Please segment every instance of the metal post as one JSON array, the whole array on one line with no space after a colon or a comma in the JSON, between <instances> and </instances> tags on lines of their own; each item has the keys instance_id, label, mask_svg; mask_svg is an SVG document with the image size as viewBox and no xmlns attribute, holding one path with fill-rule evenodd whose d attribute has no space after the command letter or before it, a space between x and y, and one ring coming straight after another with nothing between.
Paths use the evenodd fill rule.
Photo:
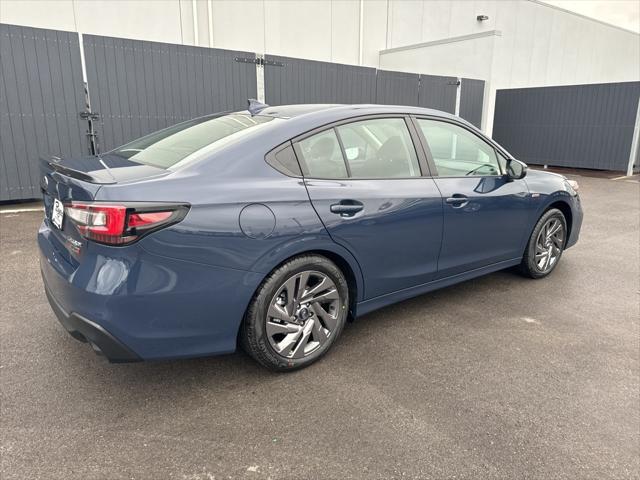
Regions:
<instances>
[{"instance_id":1,"label":"metal post","mask_svg":"<svg viewBox=\"0 0 640 480\"><path fill-rule=\"evenodd\" d=\"M631 147L626 175L629 176L633 175L633 170L635 162L639 160L640 138L640 99L639 97L635 123L631 146Z\"/></svg>"},{"instance_id":2,"label":"metal post","mask_svg":"<svg viewBox=\"0 0 640 480\"><path fill-rule=\"evenodd\" d=\"M262 54L256 53L256 71L257 93L257 100L262 103L266 103L265 100L265 93L264 70L265 72L264 55Z\"/></svg>"},{"instance_id":3,"label":"metal post","mask_svg":"<svg viewBox=\"0 0 640 480\"><path fill-rule=\"evenodd\" d=\"M212 0L208 0L207 7L208 20L209 28L208 32L209 34L209 48L213 48L214 44L213 43L213 9Z\"/></svg>"},{"instance_id":4,"label":"metal post","mask_svg":"<svg viewBox=\"0 0 640 480\"><path fill-rule=\"evenodd\" d=\"M197 0L192 0L192 11L193 21L194 41L194 45L197 46L199 45L199 33L198 16L197 7L198 9L198 4Z\"/></svg>"},{"instance_id":5,"label":"metal post","mask_svg":"<svg viewBox=\"0 0 640 480\"><path fill-rule=\"evenodd\" d=\"M461 115L460 114L460 110L461 92L461 83L462 79L458 77L456 80L456 86L457 84L456 91L455 110L454 114L457 116Z\"/></svg>"},{"instance_id":6,"label":"metal post","mask_svg":"<svg viewBox=\"0 0 640 480\"><path fill-rule=\"evenodd\" d=\"M86 134L89 144L89 152L91 155L95 155L99 153L99 148L96 131L94 127L94 121L99 119L99 114L92 112L89 88L87 78L87 74L85 57L83 39L82 33L78 32L78 37L83 84L85 99L85 111L79 112L80 118L87 120L88 128Z\"/></svg>"},{"instance_id":7,"label":"metal post","mask_svg":"<svg viewBox=\"0 0 640 480\"><path fill-rule=\"evenodd\" d=\"M358 65L363 65L363 49L364 27L363 23L364 19L364 0L360 0L359 11L359 48Z\"/></svg>"}]
</instances>

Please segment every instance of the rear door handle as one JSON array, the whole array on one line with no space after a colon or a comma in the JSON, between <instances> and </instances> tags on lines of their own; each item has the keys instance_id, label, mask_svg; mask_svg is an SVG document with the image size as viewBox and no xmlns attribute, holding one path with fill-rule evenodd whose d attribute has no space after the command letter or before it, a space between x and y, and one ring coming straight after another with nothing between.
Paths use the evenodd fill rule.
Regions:
<instances>
[{"instance_id":1,"label":"rear door handle","mask_svg":"<svg viewBox=\"0 0 640 480\"><path fill-rule=\"evenodd\" d=\"M364 206L362 202L357 201L353 200L343 200L338 203L330 205L330 211L343 217L350 217L363 210Z\"/></svg>"},{"instance_id":2,"label":"rear door handle","mask_svg":"<svg viewBox=\"0 0 640 480\"><path fill-rule=\"evenodd\" d=\"M460 194L455 194L445 200L446 203L452 205L454 208L461 207L467 204L469 200L467 196Z\"/></svg>"}]
</instances>

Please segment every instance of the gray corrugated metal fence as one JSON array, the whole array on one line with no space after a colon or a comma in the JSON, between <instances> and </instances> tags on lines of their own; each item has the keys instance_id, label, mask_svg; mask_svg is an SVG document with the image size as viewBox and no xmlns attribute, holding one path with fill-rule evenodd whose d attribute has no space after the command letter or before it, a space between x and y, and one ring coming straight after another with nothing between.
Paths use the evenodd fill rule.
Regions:
<instances>
[{"instance_id":1,"label":"gray corrugated metal fence","mask_svg":"<svg viewBox=\"0 0 640 480\"><path fill-rule=\"evenodd\" d=\"M376 82L376 94L375 103L379 104L402 105L406 105L417 106L419 101L419 80L420 76L417 74L392 71L378 70Z\"/></svg>"},{"instance_id":2,"label":"gray corrugated metal fence","mask_svg":"<svg viewBox=\"0 0 640 480\"><path fill-rule=\"evenodd\" d=\"M376 84L376 97L375 102L381 104L409 105L430 108L450 113L455 114L458 78L452 77L378 70ZM469 79L462 79L460 108L459 115L480 128L481 122L485 82L481 80Z\"/></svg>"},{"instance_id":3,"label":"gray corrugated metal fence","mask_svg":"<svg viewBox=\"0 0 640 480\"><path fill-rule=\"evenodd\" d=\"M38 157L78 155L87 151L86 122L81 120L78 114L84 107L81 66L77 34L73 33L0 24L0 201L35 198L40 196Z\"/></svg>"},{"instance_id":4,"label":"gray corrugated metal fence","mask_svg":"<svg viewBox=\"0 0 640 480\"><path fill-rule=\"evenodd\" d=\"M485 82L481 80L462 78L461 81L461 92L459 116L465 119L480 129L481 124L483 107L484 91Z\"/></svg>"},{"instance_id":5,"label":"gray corrugated metal fence","mask_svg":"<svg viewBox=\"0 0 640 480\"><path fill-rule=\"evenodd\" d=\"M245 108L247 99L257 97L255 54L251 53L88 35L83 35L83 42L88 88L91 98L91 112L100 114L94 125L97 135L97 150L103 152L133 139L184 120L215 112ZM86 122L79 115L86 110L78 34L0 24L1 48L0 201L39 197L38 158L52 156L79 156L90 153ZM456 100L456 78L378 70L372 68L267 55L264 76L266 101L274 105L289 103L373 103L415 105L454 112ZM483 81L481 87L462 90L462 105L470 104L469 115L482 106ZM479 90L481 99L467 100L466 95L477 95Z\"/></svg>"},{"instance_id":6,"label":"gray corrugated metal fence","mask_svg":"<svg viewBox=\"0 0 640 480\"><path fill-rule=\"evenodd\" d=\"M179 122L214 112L246 108L248 98L255 98L257 94L255 64L236 62L237 57L254 57L253 53L242 52L115 38L85 35L83 39L89 88L91 96L92 110L100 113L98 135L101 151L113 148L143 135Z\"/></svg>"},{"instance_id":7,"label":"gray corrugated metal fence","mask_svg":"<svg viewBox=\"0 0 640 480\"><path fill-rule=\"evenodd\" d=\"M269 55L265 55L266 64L264 68L265 96L266 103L273 105L308 103L371 103L375 102L376 80L376 70L371 68ZM280 63L280 65L269 64L272 62Z\"/></svg>"},{"instance_id":8,"label":"gray corrugated metal fence","mask_svg":"<svg viewBox=\"0 0 640 480\"><path fill-rule=\"evenodd\" d=\"M640 89L640 82L580 85L502 90L497 90L493 132L493 137L514 155L526 162L534 164L621 171L626 170L629 159Z\"/></svg>"},{"instance_id":9,"label":"gray corrugated metal fence","mask_svg":"<svg viewBox=\"0 0 640 480\"><path fill-rule=\"evenodd\" d=\"M449 77L381 70L368 67L354 66L271 55L267 55L265 69L265 102L274 105L305 103L370 103L417 106L432 108L452 113L455 113L457 77ZM480 121L475 109L479 106L481 115L484 86L484 80L468 80L467 85L474 87L461 91L466 107L463 117L478 125Z\"/></svg>"},{"instance_id":10,"label":"gray corrugated metal fence","mask_svg":"<svg viewBox=\"0 0 640 480\"><path fill-rule=\"evenodd\" d=\"M457 92L457 77L436 76L421 74L419 79L418 106L427 108L431 108L451 113L455 113L455 109Z\"/></svg>"}]
</instances>

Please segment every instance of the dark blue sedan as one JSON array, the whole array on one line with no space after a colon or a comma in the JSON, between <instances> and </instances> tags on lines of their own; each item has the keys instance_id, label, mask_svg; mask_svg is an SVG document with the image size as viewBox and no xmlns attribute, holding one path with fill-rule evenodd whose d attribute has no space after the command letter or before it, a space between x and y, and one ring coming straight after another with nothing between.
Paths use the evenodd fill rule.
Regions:
<instances>
[{"instance_id":1,"label":"dark blue sedan","mask_svg":"<svg viewBox=\"0 0 640 480\"><path fill-rule=\"evenodd\" d=\"M508 267L518 267L527 277L543 278L555 269L564 250L577 242L583 217L576 183L560 175L531 170L464 120L438 111L409 107L366 105L303 105L271 107L253 102L248 111L207 116L164 129L97 157L43 161L42 185L46 214L38 235L45 291L53 309L68 332L114 362L187 357L229 353L239 344L262 365L278 370L305 367L326 353L339 336L347 320L398 301Z\"/></svg>"}]
</instances>

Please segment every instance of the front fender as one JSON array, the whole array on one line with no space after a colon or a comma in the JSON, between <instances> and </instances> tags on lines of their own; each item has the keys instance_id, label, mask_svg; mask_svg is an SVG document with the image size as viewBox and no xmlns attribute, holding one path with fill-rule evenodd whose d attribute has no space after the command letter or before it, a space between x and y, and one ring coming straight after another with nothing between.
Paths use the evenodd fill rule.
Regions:
<instances>
[{"instance_id":1,"label":"front fender","mask_svg":"<svg viewBox=\"0 0 640 480\"><path fill-rule=\"evenodd\" d=\"M540 194L541 200L537 206L537 210L535 212L535 220L534 224L546 210L548 210L551 205L560 201L566 204L571 209L573 202L573 197L568 192L564 191L555 191L550 194L544 195Z\"/></svg>"},{"instance_id":2,"label":"front fender","mask_svg":"<svg viewBox=\"0 0 640 480\"><path fill-rule=\"evenodd\" d=\"M527 241L538 220L547 210L553 206L558 206L566 216L571 215L568 219L569 225L569 236L565 245L565 249L570 247L576 244L579 236L583 217L583 213L579 196L571 195L568 191L560 190L548 194L532 193L533 201L536 201L535 194L538 200L535 204L529 227L529 234L526 241ZM525 243L523 250L527 244Z\"/></svg>"}]
</instances>

